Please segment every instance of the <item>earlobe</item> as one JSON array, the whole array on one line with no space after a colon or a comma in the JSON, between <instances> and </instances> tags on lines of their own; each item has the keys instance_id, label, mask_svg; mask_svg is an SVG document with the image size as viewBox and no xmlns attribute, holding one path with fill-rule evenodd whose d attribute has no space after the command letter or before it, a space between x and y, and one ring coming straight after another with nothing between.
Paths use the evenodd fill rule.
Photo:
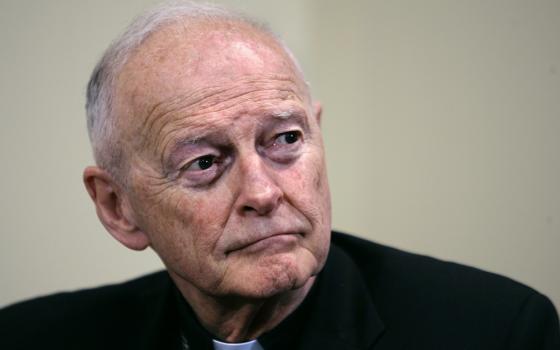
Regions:
<instances>
[{"instance_id":1,"label":"earlobe","mask_svg":"<svg viewBox=\"0 0 560 350\"><path fill-rule=\"evenodd\" d=\"M97 215L104 226L111 235L121 243L127 247L134 250L142 250L148 247L150 242L148 237L135 223L131 214L127 199L124 193L108 172L98 167L87 167L84 171L83 180L86 188L96 208Z\"/></svg>"},{"instance_id":2,"label":"earlobe","mask_svg":"<svg viewBox=\"0 0 560 350\"><path fill-rule=\"evenodd\" d=\"M313 103L313 112L319 126L321 125L322 110L322 106L320 102L317 101Z\"/></svg>"}]
</instances>

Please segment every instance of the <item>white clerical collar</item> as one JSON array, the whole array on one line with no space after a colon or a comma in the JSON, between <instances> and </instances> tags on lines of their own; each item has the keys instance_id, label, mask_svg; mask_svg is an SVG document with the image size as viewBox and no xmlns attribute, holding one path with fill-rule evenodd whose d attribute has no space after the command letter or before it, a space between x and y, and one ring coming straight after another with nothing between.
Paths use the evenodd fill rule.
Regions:
<instances>
[{"instance_id":1,"label":"white clerical collar","mask_svg":"<svg viewBox=\"0 0 560 350\"><path fill-rule=\"evenodd\" d=\"M213 342L214 350L263 350L263 349L260 344L256 340L252 340L247 342L239 343L225 343L214 339L212 340Z\"/></svg>"}]
</instances>

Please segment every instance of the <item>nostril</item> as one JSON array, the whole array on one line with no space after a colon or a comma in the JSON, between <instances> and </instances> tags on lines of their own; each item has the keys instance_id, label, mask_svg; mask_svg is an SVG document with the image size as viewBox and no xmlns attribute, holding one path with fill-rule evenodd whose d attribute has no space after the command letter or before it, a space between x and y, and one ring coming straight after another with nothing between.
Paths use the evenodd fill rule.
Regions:
<instances>
[{"instance_id":1,"label":"nostril","mask_svg":"<svg viewBox=\"0 0 560 350\"><path fill-rule=\"evenodd\" d=\"M245 212L257 211L256 210L256 209L250 206L246 205L247 206L243 206L242 210Z\"/></svg>"},{"instance_id":2,"label":"nostril","mask_svg":"<svg viewBox=\"0 0 560 350\"><path fill-rule=\"evenodd\" d=\"M273 201L268 201L266 202L262 202L250 203L243 206L242 207L242 212L247 215L266 215L274 210L274 209L277 205L277 202Z\"/></svg>"},{"instance_id":3,"label":"nostril","mask_svg":"<svg viewBox=\"0 0 560 350\"><path fill-rule=\"evenodd\" d=\"M281 195L279 191L266 191L258 193L245 193L242 197L240 203L240 212L246 215L267 215L275 210L275 209L279 204Z\"/></svg>"}]
</instances>

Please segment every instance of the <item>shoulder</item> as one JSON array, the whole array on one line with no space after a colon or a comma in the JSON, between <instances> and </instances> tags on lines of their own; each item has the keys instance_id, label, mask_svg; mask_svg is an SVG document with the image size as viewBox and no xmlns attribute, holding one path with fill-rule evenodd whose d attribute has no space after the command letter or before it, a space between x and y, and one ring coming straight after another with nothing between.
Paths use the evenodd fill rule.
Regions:
<instances>
[{"instance_id":1,"label":"shoulder","mask_svg":"<svg viewBox=\"0 0 560 350\"><path fill-rule=\"evenodd\" d=\"M479 294L474 287L485 287L484 294L490 293L494 290L508 289L510 297L516 296L522 298L535 291L528 287L509 278L472 267L427 256L408 252L369 241L343 233L333 232L332 243L350 256L352 260L359 268L366 279L372 282L377 282L375 288L381 287L380 282L392 281L400 287L414 286L416 291L424 288L437 289L444 288L443 292L448 293L468 293ZM384 282L382 288L390 288Z\"/></svg>"},{"instance_id":2,"label":"shoulder","mask_svg":"<svg viewBox=\"0 0 560 350\"><path fill-rule=\"evenodd\" d=\"M437 330L440 337L450 336L461 344L461 337L471 337L470 341L476 342L476 336L496 342L496 346L512 341L515 334L530 338L529 332L542 332L549 341L559 345L558 330L558 319L554 307L548 298L529 287L506 277L475 268L422 255L410 253L345 234L333 232L332 243L352 260L368 287L377 310L389 331L407 329L407 333L418 341ZM521 333L512 329L524 329Z\"/></svg>"},{"instance_id":3,"label":"shoulder","mask_svg":"<svg viewBox=\"0 0 560 350\"><path fill-rule=\"evenodd\" d=\"M109 338L127 331L138 330L141 320L147 316L154 317L165 303L172 282L166 272L162 271L122 283L75 291L58 293L21 302L8 306L0 310L0 331L5 334L0 335L0 344L10 341L21 346L15 348L28 348L21 345L40 338L47 344L53 344L60 340L66 344L83 341L88 333L93 332L104 334L104 338Z\"/></svg>"},{"instance_id":4,"label":"shoulder","mask_svg":"<svg viewBox=\"0 0 560 350\"><path fill-rule=\"evenodd\" d=\"M71 316L80 317L91 311L96 313L111 312L118 310L124 310L132 307L136 308L145 301L161 293L167 286L169 278L166 272L161 271L121 283L74 291L62 292L19 302L8 306L0 310L0 319L11 317L15 318L31 314L35 317L41 316L48 318L66 317ZM115 306L112 308L99 308L99 305Z\"/></svg>"}]
</instances>

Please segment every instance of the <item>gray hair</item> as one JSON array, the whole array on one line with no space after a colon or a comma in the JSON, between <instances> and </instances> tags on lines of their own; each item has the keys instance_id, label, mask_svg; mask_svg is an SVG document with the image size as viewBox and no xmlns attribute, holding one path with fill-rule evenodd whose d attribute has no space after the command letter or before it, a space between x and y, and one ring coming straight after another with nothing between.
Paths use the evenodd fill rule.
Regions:
<instances>
[{"instance_id":1,"label":"gray hair","mask_svg":"<svg viewBox=\"0 0 560 350\"><path fill-rule=\"evenodd\" d=\"M278 37L264 24L246 16L213 4L199 3L188 1L173 1L164 3L146 12L135 19L128 27L107 49L93 71L87 87L86 107L87 123L88 132L96 163L111 174L115 180L123 185L127 182L123 166L127 166L120 138L116 131L116 116L112 115L116 81L119 73L133 52L152 34L164 27L184 20L199 20L221 22L237 22L246 24L264 33L268 34L278 42L292 60L300 75L302 70L290 51Z\"/></svg>"}]
</instances>

